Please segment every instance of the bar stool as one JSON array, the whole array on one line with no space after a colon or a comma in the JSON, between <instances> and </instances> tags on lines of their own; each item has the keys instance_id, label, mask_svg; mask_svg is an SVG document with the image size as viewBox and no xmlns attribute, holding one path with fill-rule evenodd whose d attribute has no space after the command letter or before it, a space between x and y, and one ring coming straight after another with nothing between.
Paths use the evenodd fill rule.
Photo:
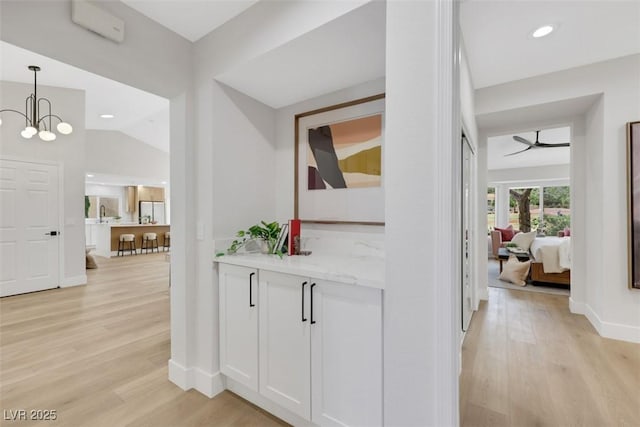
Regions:
<instances>
[{"instance_id":1,"label":"bar stool","mask_svg":"<svg viewBox=\"0 0 640 427\"><path fill-rule=\"evenodd\" d=\"M156 233L143 233L142 243L141 248L141 254L143 249L145 250L145 253L148 253L148 249L150 248L153 254L153 249L155 248L157 253L159 251L157 235Z\"/></svg>"},{"instance_id":2,"label":"bar stool","mask_svg":"<svg viewBox=\"0 0 640 427\"><path fill-rule=\"evenodd\" d=\"M120 234L119 238L117 255L120 256L125 254L125 250L128 250L130 255L137 254L137 250L135 242L135 234ZM125 249L125 243L129 247Z\"/></svg>"},{"instance_id":3,"label":"bar stool","mask_svg":"<svg viewBox=\"0 0 640 427\"><path fill-rule=\"evenodd\" d=\"M170 248L170 232L165 232L164 235L163 247L163 251L169 250Z\"/></svg>"}]
</instances>

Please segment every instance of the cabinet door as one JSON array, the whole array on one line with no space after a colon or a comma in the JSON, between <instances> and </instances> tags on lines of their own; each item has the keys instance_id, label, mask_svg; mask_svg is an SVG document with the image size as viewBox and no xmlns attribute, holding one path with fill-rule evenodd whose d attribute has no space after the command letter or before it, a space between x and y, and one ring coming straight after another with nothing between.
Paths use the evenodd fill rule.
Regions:
<instances>
[{"instance_id":1,"label":"cabinet door","mask_svg":"<svg viewBox=\"0 0 640 427\"><path fill-rule=\"evenodd\" d=\"M221 372L227 376L245 385L253 390L258 391L258 284L257 269L220 264L219 277L220 336L220 356Z\"/></svg>"},{"instance_id":2,"label":"cabinet door","mask_svg":"<svg viewBox=\"0 0 640 427\"><path fill-rule=\"evenodd\" d=\"M260 271L260 393L281 406L305 418L310 420L310 377L309 284L308 279L296 276L265 271Z\"/></svg>"},{"instance_id":3,"label":"cabinet door","mask_svg":"<svg viewBox=\"0 0 640 427\"><path fill-rule=\"evenodd\" d=\"M379 426L383 425L382 412L383 399L382 392L382 291L377 289L339 284L318 280L312 291L313 312L311 328L312 390L312 423L324 426Z\"/></svg>"}]
</instances>

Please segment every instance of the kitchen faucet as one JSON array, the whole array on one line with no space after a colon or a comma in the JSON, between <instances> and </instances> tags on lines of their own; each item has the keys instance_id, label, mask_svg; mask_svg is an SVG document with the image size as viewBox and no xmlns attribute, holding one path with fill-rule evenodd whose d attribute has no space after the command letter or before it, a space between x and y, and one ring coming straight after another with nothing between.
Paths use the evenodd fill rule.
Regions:
<instances>
[{"instance_id":1,"label":"kitchen faucet","mask_svg":"<svg viewBox=\"0 0 640 427\"><path fill-rule=\"evenodd\" d=\"M100 209L99 215L100 219L100 223L104 222L103 221L103 217L106 216L106 208L103 204L102 206L101 204Z\"/></svg>"}]
</instances>

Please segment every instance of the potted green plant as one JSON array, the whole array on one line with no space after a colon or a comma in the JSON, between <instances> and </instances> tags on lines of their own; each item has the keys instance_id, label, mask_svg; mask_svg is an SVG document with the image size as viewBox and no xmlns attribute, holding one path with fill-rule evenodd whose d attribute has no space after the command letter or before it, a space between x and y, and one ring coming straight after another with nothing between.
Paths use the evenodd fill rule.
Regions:
<instances>
[{"instance_id":1,"label":"potted green plant","mask_svg":"<svg viewBox=\"0 0 640 427\"><path fill-rule=\"evenodd\" d=\"M276 221L269 223L262 221L260 222L262 223L253 225L246 230L239 230L236 234L236 238L227 250L227 254L234 254L241 248L251 242L257 242L262 245L262 250L264 253L282 255L280 248L275 248L281 229L280 224ZM217 256L224 255L224 253L218 253Z\"/></svg>"}]
</instances>

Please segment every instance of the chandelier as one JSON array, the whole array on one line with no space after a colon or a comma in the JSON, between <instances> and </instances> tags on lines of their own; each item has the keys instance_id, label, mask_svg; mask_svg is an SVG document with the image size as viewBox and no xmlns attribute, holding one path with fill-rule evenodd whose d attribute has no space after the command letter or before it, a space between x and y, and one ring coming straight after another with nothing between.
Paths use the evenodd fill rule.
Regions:
<instances>
[{"instance_id":1,"label":"chandelier","mask_svg":"<svg viewBox=\"0 0 640 427\"><path fill-rule=\"evenodd\" d=\"M71 134L73 130L72 126L68 123L64 122L59 116L51 113L51 102L45 97L37 98L37 72L41 70L39 66L29 65L28 69L34 72L34 84L33 93L28 96L25 100L25 113L12 109L1 109L0 113L7 112L13 112L19 114L25 118L25 127L20 134L24 139L30 139L37 133L41 140L46 141L52 141L56 139L56 135L52 130L52 118L59 121L56 128L59 133L65 135ZM39 114L42 112L41 103L45 109L42 116ZM2 125L2 121L0 117L0 125Z\"/></svg>"}]
</instances>

